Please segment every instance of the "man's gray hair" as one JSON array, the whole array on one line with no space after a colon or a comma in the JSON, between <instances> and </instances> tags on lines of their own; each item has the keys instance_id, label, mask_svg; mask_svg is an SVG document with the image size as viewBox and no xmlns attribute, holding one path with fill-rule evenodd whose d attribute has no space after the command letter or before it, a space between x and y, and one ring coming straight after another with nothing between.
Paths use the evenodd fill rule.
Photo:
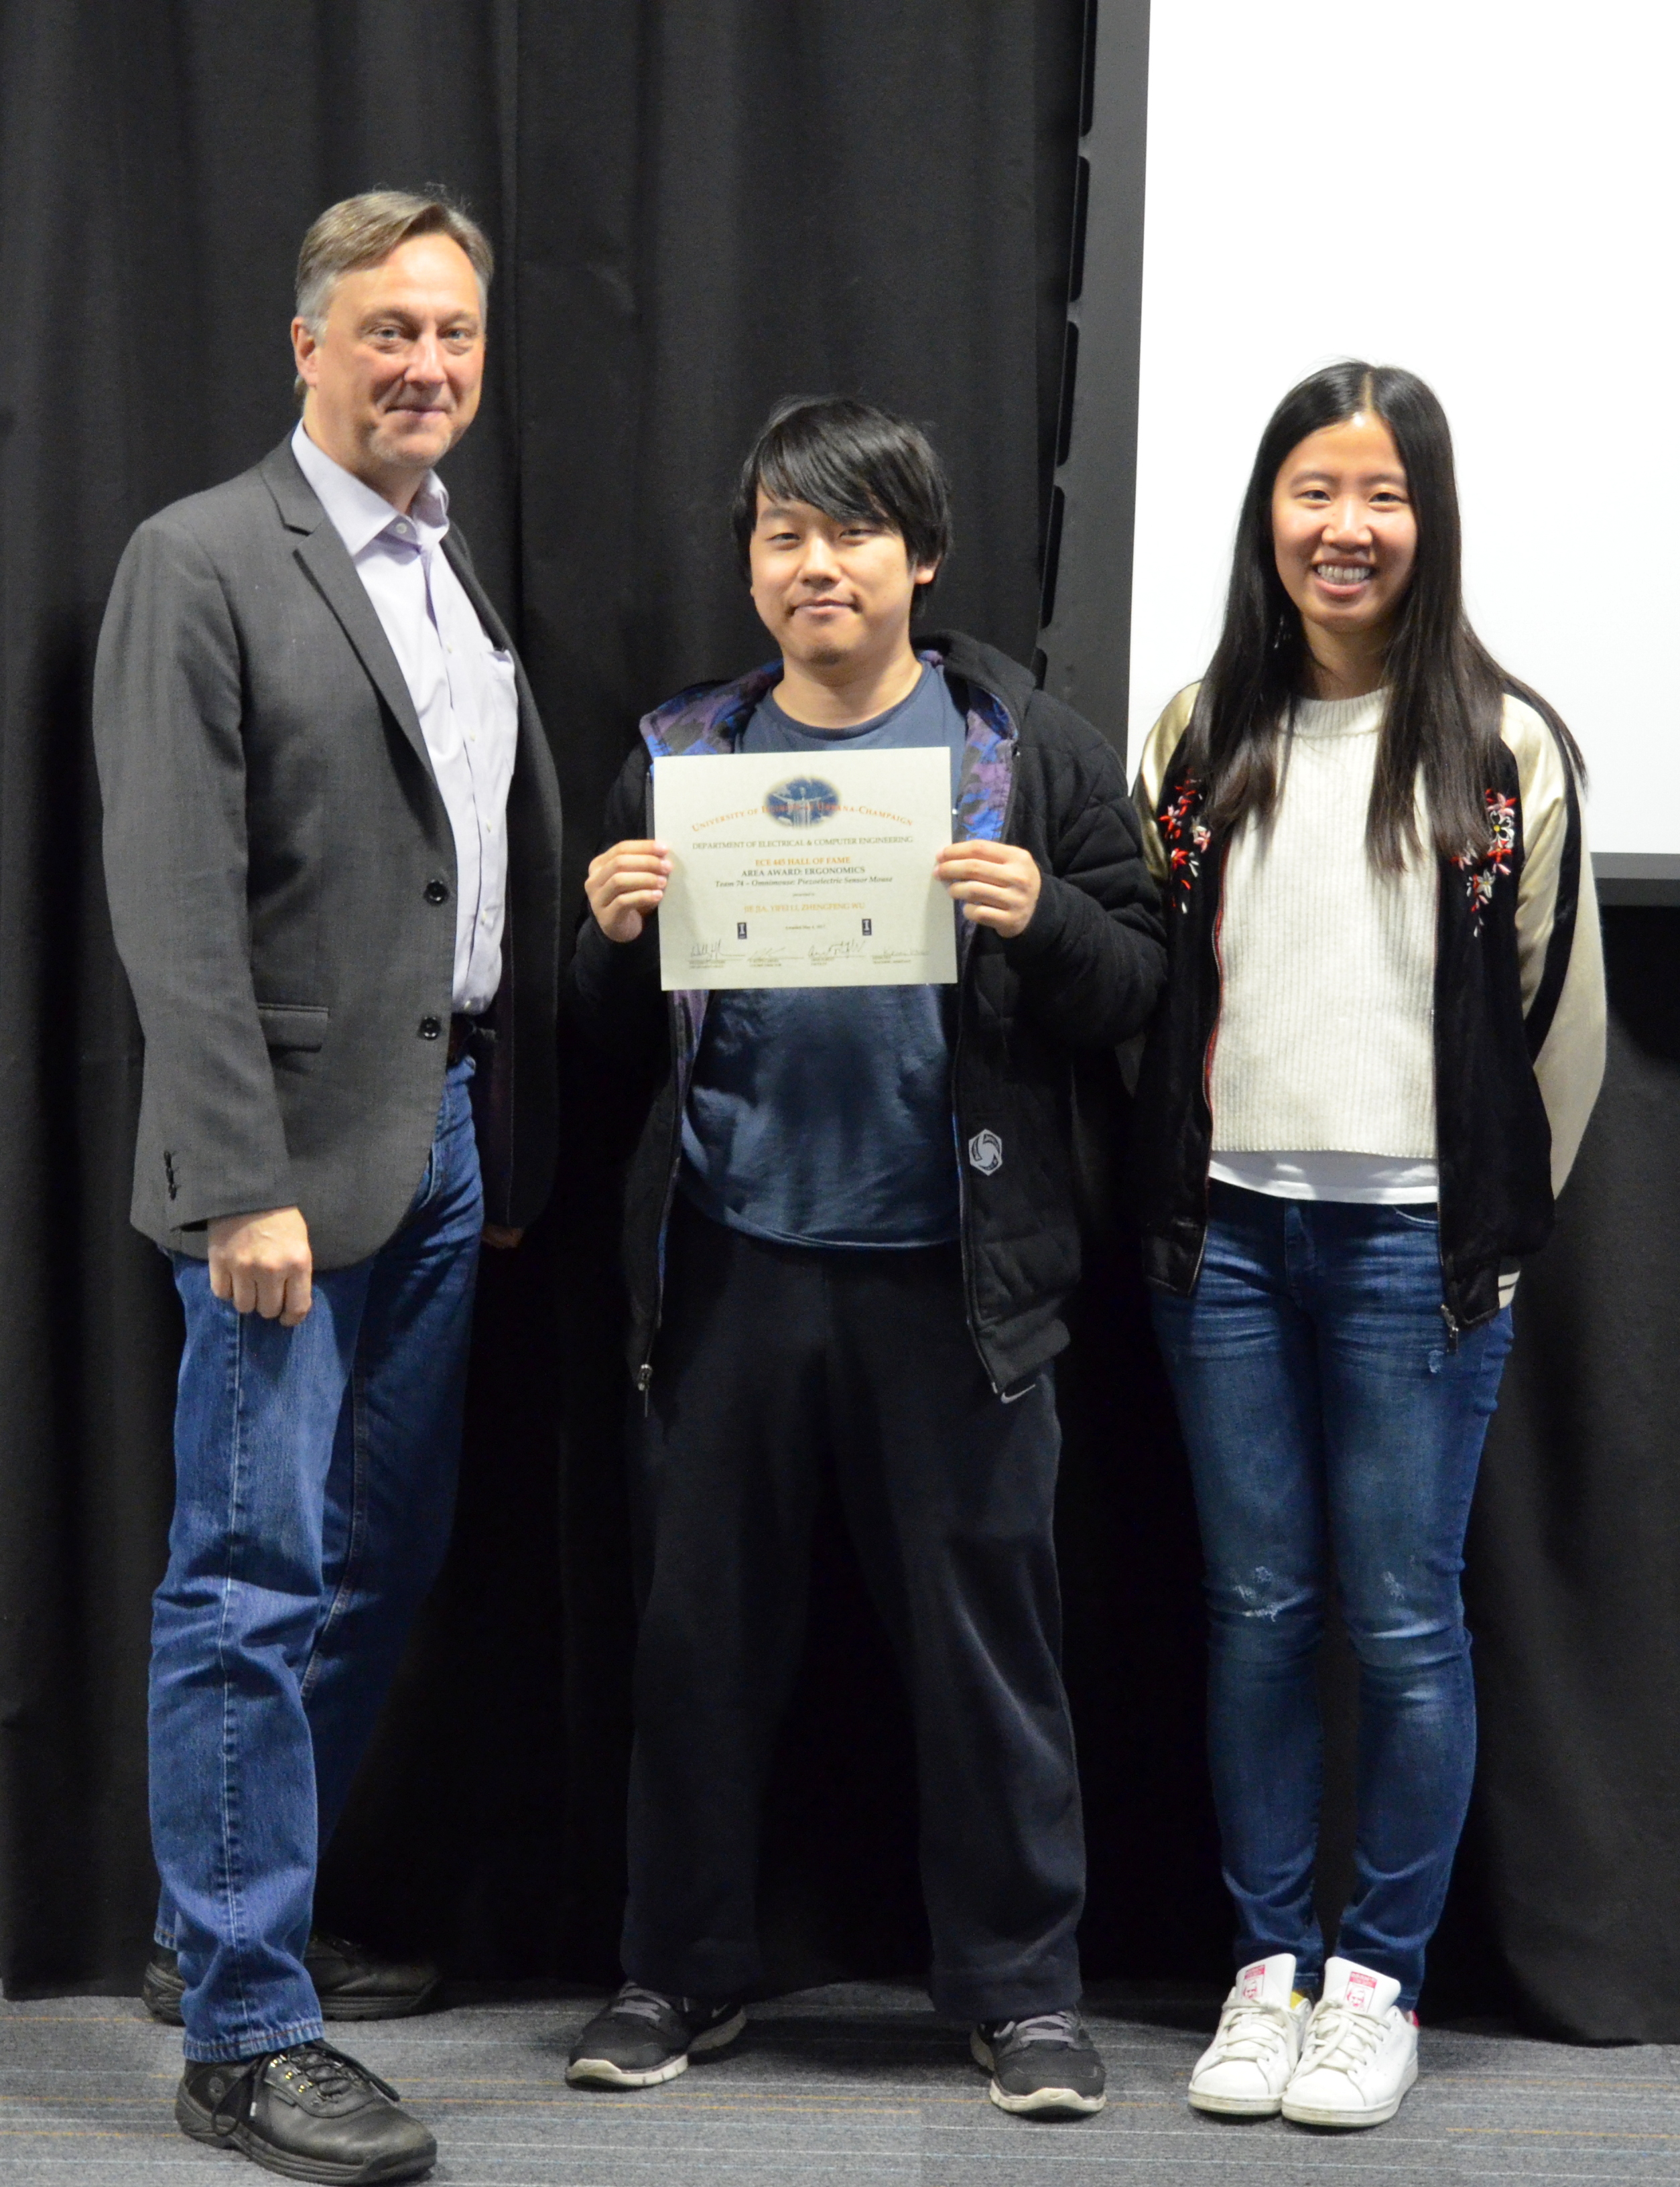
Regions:
<instances>
[{"instance_id":1,"label":"man's gray hair","mask_svg":"<svg viewBox=\"0 0 1680 2187\"><path fill-rule=\"evenodd\" d=\"M380 264L403 243L414 237L435 233L447 236L464 251L476 274L482 309L493 271L493 251L483 230L464 211L441 195L426 196L402 191L379 188L344 200L326 209L312 223L303 241L297 265L295 312L319 339L337 281L348 272Z\"/></svg>"}]
</instances>

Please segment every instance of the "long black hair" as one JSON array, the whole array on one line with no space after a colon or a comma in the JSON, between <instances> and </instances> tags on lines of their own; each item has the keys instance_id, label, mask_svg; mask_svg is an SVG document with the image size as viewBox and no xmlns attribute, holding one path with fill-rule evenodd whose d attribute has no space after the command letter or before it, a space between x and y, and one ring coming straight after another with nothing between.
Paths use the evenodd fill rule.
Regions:
<instances>
[{"instance_id":1,"label":"long black hair","mask_svg":"<svg viewBox=\"0 0 1680 2187\"><path fill-rule=\"evenodd\" d=\"M1279 757L1298 698L1311 694L1309 651L1301 619L1277 571L1272 512L1274 482L1289 453L1311 435L1365 413L1387 424L1404 469L1418 529L1414 565L1388 642L1384 668L1388 696L1366 824L1367 853L1379 869L1397 873L1418 843L1415 803L1421 776L1433 848L1439 856L1485 852L1490 841L1485 798L1507 693L1527 700L1554 726L1579 773L1581 756L1564 724L1543 700L1503 672L1468 624L1462 596L1460 521L1450 428L1439 399L1423 380L1407 370L1350 359L1315 372L1285 395L1263 432L1241 509L1222 631L1198 696L1188 731L1188 762L1209 783L1208 824L1216 832L1272 812L1278 791Z\"/></svg>"}]
</instances>

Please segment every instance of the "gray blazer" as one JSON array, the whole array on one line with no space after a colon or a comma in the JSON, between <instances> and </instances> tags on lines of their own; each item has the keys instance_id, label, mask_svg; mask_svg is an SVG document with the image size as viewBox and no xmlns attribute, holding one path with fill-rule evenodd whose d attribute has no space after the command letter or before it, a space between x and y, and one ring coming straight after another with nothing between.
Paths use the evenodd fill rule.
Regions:
<instances>
[{"instance_id":1,"label":"gray blazer","mask_svg":"<svg viewBox=\"0 0 1680 2187\"><path fill-rule=\"evenodd\" d=\"M349 554L284 443L250 472L150 517L129 542L117 574L98 648L93 710L111 919L146 1040L132 1220L159 1245L204 1257L210 1218L296 1204L307 1219L317 1266L346 1267L377 1251L401 1223L423 1174L442 1091L452 983L456 874L452 834L405 681ZM508 812L509 870L503 976L474 1087L489 1221L522 1225L542 1210L552 1183L556 1132L555 1022L559 945L559 800L552 759L521 668L519 739ZM452 526L445 550L495 643L509 643Z\"/></svg>"}]
</instances>

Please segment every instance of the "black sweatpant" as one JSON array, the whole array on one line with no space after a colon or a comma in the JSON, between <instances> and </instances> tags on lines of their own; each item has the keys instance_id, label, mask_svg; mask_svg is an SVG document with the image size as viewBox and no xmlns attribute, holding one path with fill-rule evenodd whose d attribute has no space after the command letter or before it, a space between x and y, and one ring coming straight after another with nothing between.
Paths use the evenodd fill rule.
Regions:
<instances>
[{"instance_id":1,"label":"black sweatpant","mask_svg":"<svg viewBox=\"0 0 1680 2187\"><path fill-rule=\"evenodd\" d=\"M829 1251L784 1247L731 1231L678 1203L671 1236L665 1316L645 1417L638 1401L631 1465L640 1605L623 1964L630 1978L667 1993L721 2000L761 1979L754 1916L761 1811L772 1743L799 1667L807 1595L811 1535L824 1462L833 1464L852 1541L910 1691L917 1744L923 1881L935 1950L931 1994L942 2012L980 2021L1070 2006L1080 1994L1076 1933L1085 1886L1082 1826L1070 1718L1059 1667L1059 1605L1052 1537L1059 1441L1050 1374L1008 1404L991 1390L967 1330L958 1250Z\"/></svg>"}]
</instances>

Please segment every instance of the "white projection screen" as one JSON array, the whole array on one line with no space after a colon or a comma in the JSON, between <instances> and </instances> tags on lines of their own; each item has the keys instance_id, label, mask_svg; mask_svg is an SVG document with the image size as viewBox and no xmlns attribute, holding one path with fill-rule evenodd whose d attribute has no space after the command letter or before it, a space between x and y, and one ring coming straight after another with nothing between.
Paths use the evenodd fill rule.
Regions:
<instances>
[{"instance_id":1,"label":"white projection screen","mask_svg":"<svg viewBox=\"0 0 1680 2187\"><path fill-rule=\"evenodd\" d=\"M1667 531L1680 510L1680 8L1669 1L1409 0L1404 7L1326 7L1303 0L1155 0L1146 19L1099 0L1098 101L1121 98L1121 43L1149 61L1127 719L1132 756L1160 706L1205 664L1215 636L1236 510L1260 430L1283 391L1318 364L1350 354L1410 367L1436 387L1452 424L1459 467L1469 614L1497 658L1554 701L1578 735L1592 772L1588 827L1600 876L1680 882L1680 681L1669 653L1677 621ZM1094 322L1079 361L1065 560L1076 545L1080 442L1102 430L1087 397L1117 368ZM1113 159L1093 161L1085 308L1104 260L1100 227L1127 218ZM1061 664L1052 688L1092 685ZM1087 147L1103 143L1101 104Z\"/></svg>"}]
</instances>

